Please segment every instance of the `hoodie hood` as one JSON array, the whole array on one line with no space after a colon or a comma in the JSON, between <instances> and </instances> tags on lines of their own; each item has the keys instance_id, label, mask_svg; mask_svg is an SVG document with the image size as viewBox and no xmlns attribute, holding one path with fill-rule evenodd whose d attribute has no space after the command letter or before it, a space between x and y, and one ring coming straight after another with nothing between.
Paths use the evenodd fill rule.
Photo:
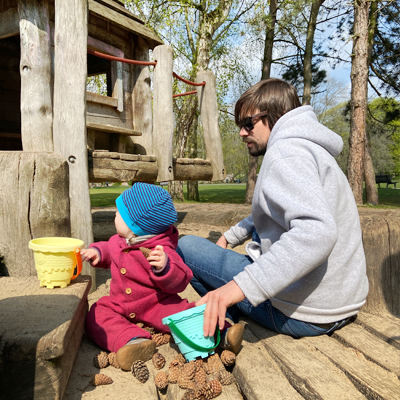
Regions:
<instances>
[{"instance_id":1,"label":"hoodie hood","mask_svg":"<svg viewBox=\"0 0 400 400\"><path fill-rule=\"evenodd\" d=\"M315 114L311 106L301 106L287 113L280 118L272 129L268 143L268 149L275 143L283 139L304 139L310 141L319 145L325 149L335 158L342 150L343 146L343 140L339 135L319 123Z\"/></svg>"}]
</instances>

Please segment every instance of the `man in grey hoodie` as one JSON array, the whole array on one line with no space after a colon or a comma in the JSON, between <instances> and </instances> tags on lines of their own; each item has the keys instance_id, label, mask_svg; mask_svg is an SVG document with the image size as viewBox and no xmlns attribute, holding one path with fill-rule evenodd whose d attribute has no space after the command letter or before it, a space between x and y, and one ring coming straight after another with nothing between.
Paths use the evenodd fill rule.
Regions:
<instances>
[{"instance_id":1,"label":"man in grey hoodie","mask_svg":"<svg viewBox=\"0 0 400 400\"><path fill-rule=\"evenodd\" d=\"M192 285L202 297L200 303L207 303L204 324L204 336L213 336L217 323L222 329L226 315L236 321L242 312L267 328L295 337L314 336L330 332L346 324L360 309L369 291L359 217L353 194L346 178L334 159L342 150L343 143L341 137L318 122L311 106L301 106L295 88L280 79L266 79L253 86L242 95L235 106L235 119L250 154L254 156L264 155L253 197L251 215L226 232L215 244L192 235L180 238L178 252L194 274ZM233 248L253 236L254 240L246 245L247 255L242 255L227 249L228 244Z\"/></svg>"}]
</instances>

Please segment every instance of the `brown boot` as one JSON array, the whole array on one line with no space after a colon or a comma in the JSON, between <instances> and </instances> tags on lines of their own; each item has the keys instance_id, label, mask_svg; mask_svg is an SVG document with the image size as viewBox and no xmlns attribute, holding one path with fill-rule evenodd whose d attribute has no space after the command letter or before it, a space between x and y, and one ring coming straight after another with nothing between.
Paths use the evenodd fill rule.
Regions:
<instances>
[{"instance_id":1,"label":"brown boot","mask_svg":"<svg viewBox=\"0 0 400 400\"><path fill-rule=\"evenodd\" d=\"M236 354L238 353L241 347L242 339L243 339L244 325L237 323L228 328L225 336L222 343L220 345L221 348L232 351L235 355Z\"/></svg>"},{"instance_id":2,"label":"brown boot","mask_svg":"<svg viewBox=\"0 0 400 400\"><path fill-rule=\"evenodd\" d=\"M130 370L133 362L139 360L143 361L147 361L152 358L156 348L156 342L152 340L144 338L138 338L129 342L124 346L118 350L116 355L117 361L122 370Z\"/></svg>"}]
</instances>

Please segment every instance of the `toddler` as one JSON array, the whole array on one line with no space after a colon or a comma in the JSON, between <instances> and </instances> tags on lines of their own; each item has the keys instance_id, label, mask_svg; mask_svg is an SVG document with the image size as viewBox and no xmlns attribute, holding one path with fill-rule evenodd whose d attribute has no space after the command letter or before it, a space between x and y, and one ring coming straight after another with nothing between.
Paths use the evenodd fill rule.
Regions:
<instances>
[{"instance_id":1,"label":"toddler","mask_svg":"<svg viewBox=\"0 0 400 400\"><path fill-rule=\"evenodd\" d=\"M117 362L123 370L129 370L133 362L139 360L148 361L155 352L156 343L151 338L150 333L137 326L138 321L160 332L169 333L169 328L161 323L163 318L181 311L194 307L196 303L191 303L177 295L186 288L193 276L191 271L176 252L178 240L178 232L174 224L177 220L177 214L168 192L159 186L143 183L135 183L131 188L126 190L116 200L117 211L115 218L116 235L112 236L109 241L98 242L81 251L83 261L88 260L92 266L111 270L110 296L101 297L91 308L86 317L86 334L102 348L117 353ZM243 329L242 325L232 326L224 337L224 345L237 351L241 344ZM139 247L144 247L152 250L147 259ZM225 328L230 327L228 322Z\"/></svg>"}]
</instances>

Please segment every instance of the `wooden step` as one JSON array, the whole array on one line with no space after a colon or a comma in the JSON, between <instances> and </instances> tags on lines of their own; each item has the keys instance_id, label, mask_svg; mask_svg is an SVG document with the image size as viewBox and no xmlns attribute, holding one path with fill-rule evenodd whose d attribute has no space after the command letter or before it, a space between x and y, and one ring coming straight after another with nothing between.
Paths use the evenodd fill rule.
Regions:
<instances>
[{"instance_id":1,"label":"wooden step","mask_svg":"<svg viewBox=\"0 0 400 400\"><path fill-rule=\"evenodd\" d=\"M84 329L84 322L87 309L87 297L91 284L91 276L78 276L67 288L49 289L41 287L36 277L24 278L0 277L0 353L1 357L0 368L0 385L1 389L0 398L5 399L62 399L81 341Z\"/></svg>"},{"instance_id":2,"label":"wooden step","mask_svg":"<svg viewBox=\"0 0 400 400\"><path fill-rule=\"evenodd\" d=\"M121 134L127 136L140 136L143 134L142 133L133 129L131 129L120 127L113 125L105 125L88 121L86 125L88 129L92 129L103 132L113 134L113 133L117 134Z\"/></svg>"}]
</instances>

